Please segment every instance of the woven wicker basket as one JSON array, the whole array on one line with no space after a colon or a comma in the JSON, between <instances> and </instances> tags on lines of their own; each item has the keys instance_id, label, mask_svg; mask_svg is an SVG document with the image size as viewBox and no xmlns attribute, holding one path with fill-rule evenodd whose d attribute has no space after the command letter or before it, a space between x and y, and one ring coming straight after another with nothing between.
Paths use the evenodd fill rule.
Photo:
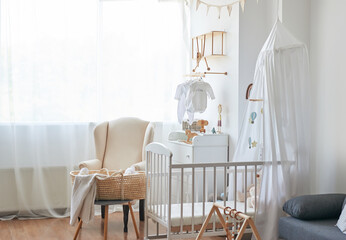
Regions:
<instances>
[{"instance_id":1,"label":"woven wicker basket","mask_svg":"<svg viewBox=\"0 0 346 240\"><path fill-rule=\"evenodd\" d=\"M123 175L123 173L113 170L108 170L109 177L103 178L96 176L97 191L96 200L131 200L144 199L146 191L146 177L145 172L138 172L135 174ZM79 171L71 171L70 174L72 178L72 185L75 179L75 176L79 174ZM101 170L89 170L89 174L93 174L98 173L105 174L105 172Z\"/></svg>"}]
</instances>

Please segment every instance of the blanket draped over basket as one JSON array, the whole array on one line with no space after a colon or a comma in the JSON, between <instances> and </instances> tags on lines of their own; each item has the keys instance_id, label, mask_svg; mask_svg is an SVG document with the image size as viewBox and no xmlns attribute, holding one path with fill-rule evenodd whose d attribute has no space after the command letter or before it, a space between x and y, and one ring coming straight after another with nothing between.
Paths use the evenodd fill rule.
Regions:
<instances>
[{"instance_id":1,"label":"blanket draped over basket","mask_svg":"<svg viewBox=\"0 0 346 240\"><path fill-rule=\"evenodd\" d=\"M114 170L100 169L102 170L89 170L89 174L96 174L96 183L97 189L96 200L136 200L145 198L146 188L146 177L145 172L140 171L133 174L124 175L123 172ZM72 183L74 182L76 174L77 176L80 171L71 171L70 174L72 178Z\"/></svg>"}]
</instances>

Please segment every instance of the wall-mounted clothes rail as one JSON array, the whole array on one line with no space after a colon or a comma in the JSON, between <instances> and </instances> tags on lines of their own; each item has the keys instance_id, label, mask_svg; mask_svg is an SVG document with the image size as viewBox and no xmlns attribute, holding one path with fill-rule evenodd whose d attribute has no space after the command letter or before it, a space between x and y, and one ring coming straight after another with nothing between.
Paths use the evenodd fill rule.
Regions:
<instances>
[{"instance_id":1,"label":"wall-mounted clothes rail","mask_svg":"<svg viewBox=\"0 0 346 240\"><path fill-rule=\"evenodd\" d=\"M226 75L229 73L225 72L196 72L198 73L186 74L185 77L205 77L205 76L210 74L211 76L211 74L220 75Z\"/></svg>"}]
</instances>

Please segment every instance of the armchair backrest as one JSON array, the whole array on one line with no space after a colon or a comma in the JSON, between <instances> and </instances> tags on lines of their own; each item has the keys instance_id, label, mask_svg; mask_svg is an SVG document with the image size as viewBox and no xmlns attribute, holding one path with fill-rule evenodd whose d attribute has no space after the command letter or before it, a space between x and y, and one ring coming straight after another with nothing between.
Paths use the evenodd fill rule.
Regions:
<instances>
[{"instance_id":1,"label":"armchair backrest","mask_svg":"<svg viewBox=\"0 0 346 240\"><path fill-rule=\"evenodd\" d=\"M153 141L153 125L146 121L136 118L121 118L119 119L102 123L97 125L94 131L96 154L97 158L103 162L101 167L111 169L125 169L134 164L140 162L144 159L145 147L148 144Z\"/></svg>"}]
</instances>

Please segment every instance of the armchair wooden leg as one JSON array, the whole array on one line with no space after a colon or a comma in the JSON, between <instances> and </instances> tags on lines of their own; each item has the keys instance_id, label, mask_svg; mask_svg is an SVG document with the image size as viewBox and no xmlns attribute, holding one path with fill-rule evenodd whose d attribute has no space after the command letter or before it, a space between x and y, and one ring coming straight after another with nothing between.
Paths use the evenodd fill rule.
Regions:
<instances>
[{"instance_id":1,"label":"armchair wooden leg","mask_svg":"<svg viewBox=\"0 0 346 240\"><path fill-rule=\"evenodd\" d=\"M128 232L128 222L129 206L127 205L123 205L123 216L124 228L124 232Z\"/></svg>"},{"instance_id":2,"label":"armchair wooden leg","mask_svg":"<svg viewBox=\"0 0 346 240\"><path fill-rule=\"evenodd\" d=\"M139 211L140 221L144 221L145 219L145 200L143 199L142 198L139 202Z\"/></svg>"},{"instance_id":3,"label":"armchair wooden leg","mask_svg":"<svg viewBox=\"0 0 346 240\"><path fill-rule=\"evenodd\" d=\"M128 204L132 220L136 234L137 239L139 239L139 233L136 222L133 210L131 203L132 202L128 202Z\"/></svg>"},{"instance_id":4,"label":"armchair wooden leg","mask_svg":"<svg viewBox=\"0 0 346 240\"><path fill-rule=\"evenodd\" d=\"M76 240L80 230L82 226L83 221L81 220L80 220L78 225L73 239Z\"/></svg>"},{"instance_id":5,"label":"armchair wooden leg","mask_svg":"<svg viewBox=\"0 0 346 240\"><path fill-rule=\"evenodd\" d=\"M107 240L108 230L108 205L105 205L105 213L104 228L104 240Z\"/></svg>"},{"instance_id":6,"label":"armchair wooden leg","mask_svg":"<svg viewBox=\"0 0 346 240\"><path fill-rule=\"evenodd\" d=\"M105 217L105 206L103 205L101 205L101 216L103 220Z\"/></svg>"}]
</instances>

